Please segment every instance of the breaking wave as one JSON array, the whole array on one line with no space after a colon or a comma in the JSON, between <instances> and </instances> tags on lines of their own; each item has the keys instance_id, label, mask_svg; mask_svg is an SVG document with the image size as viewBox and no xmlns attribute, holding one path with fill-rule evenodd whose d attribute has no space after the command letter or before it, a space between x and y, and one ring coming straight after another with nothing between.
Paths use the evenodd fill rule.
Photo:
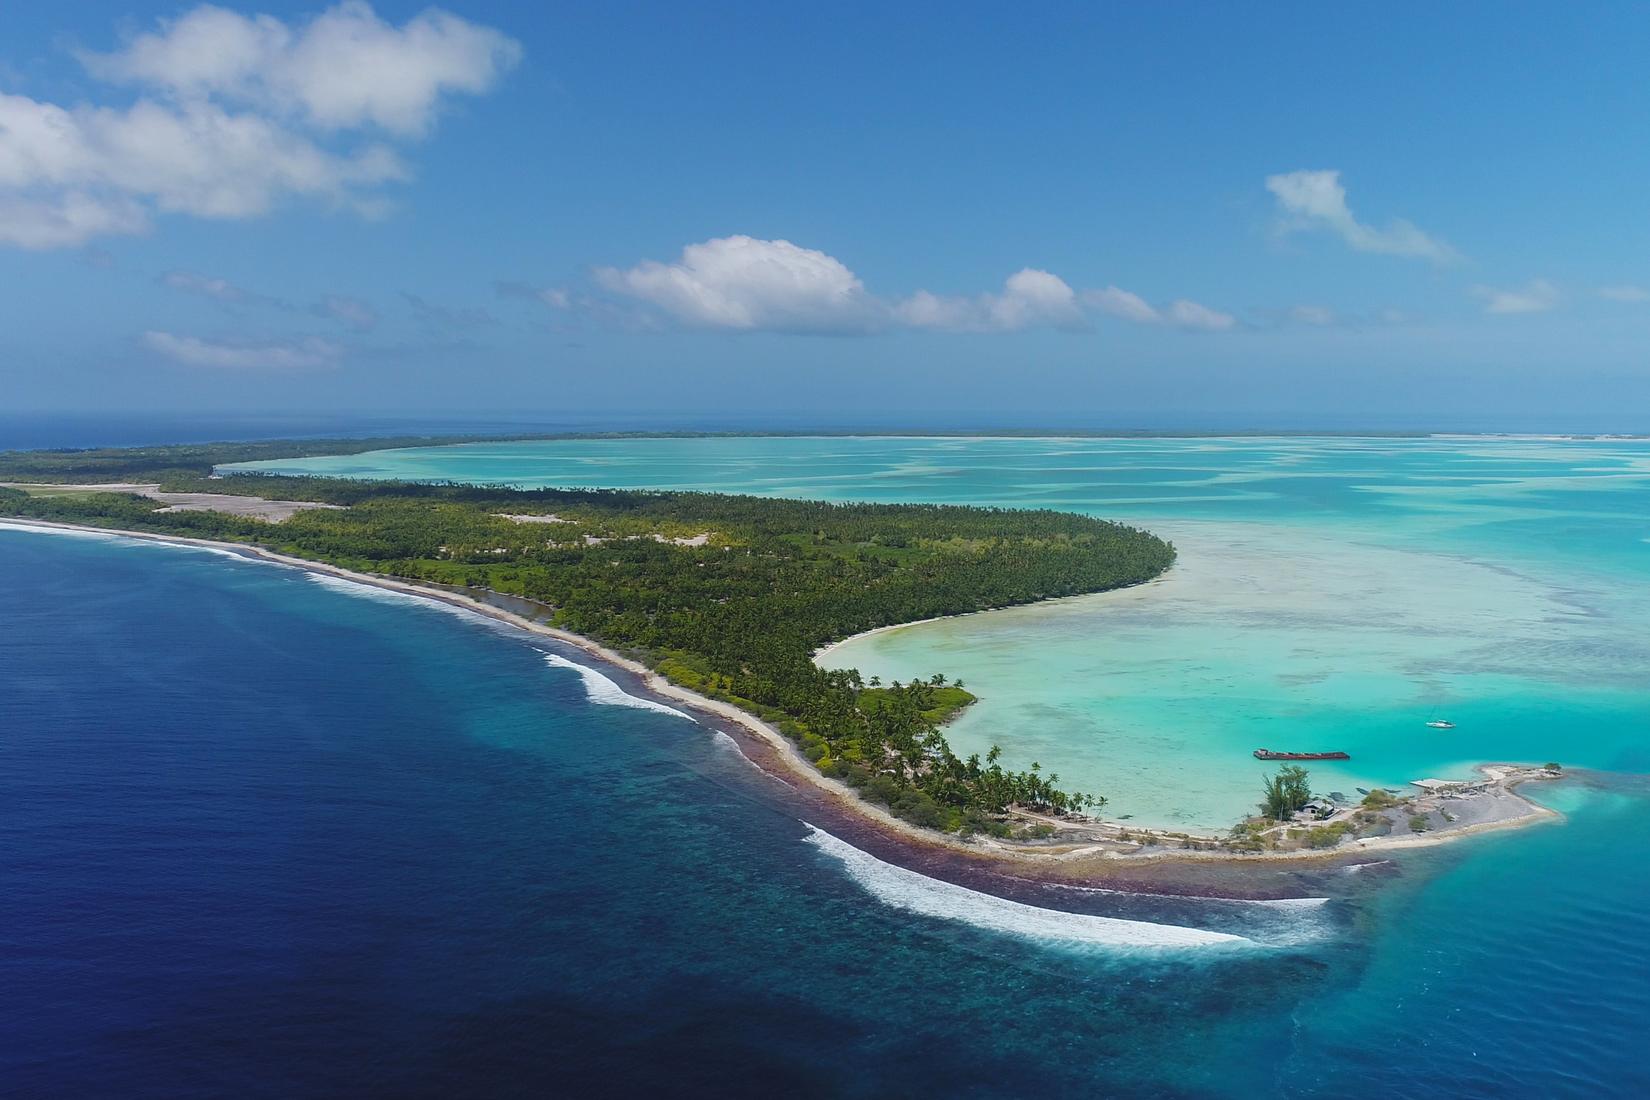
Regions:
<instances>
[{"instance_id":1,"label":"breaking wave","mask_svg":"<svg viewBox=\"0 0 1650 1100\"><path fill-rule=\"evenodd\" d=\"M759 772L772 778L777 778L770 775L746 754L736 739L722 730L714 730L713 744L719 749L737 756L743 763Z\"/></svg>"},{"instance_id":2,"label":"breaking wave","mask_svg":"<svg viewBox=\"0 0 1650 1100\"><path fill-rule=\"evenodd\" d=\"M416 606L448 613L459 617L492 625L500 625L497 620L478 612L423 595L395 590L328 574L305 570L305 574L310 581L336 592L379 603L403 606Z\"/></svg>"},{"instance_id":3,"label":"breaking wave","mask_svg":"<svg viewBox=\"0 0 1650 1100\"><path fill-rule=\"evenodd\" d=\"M126 536L101 532L34 524L23 521L7 519L0 521L0 528L34 533L49 534L95 540L107 541L119 539L126 540ZM148 541L146 540L128 540L132 541Z\"/></svg>"},{"instance_id":4,"label":"breaking wave","mask_svg":"<svg viewBox=\"0 0 1650 1100\"><path fill-rule=\"evenodd\" d=\"M1196 928L1052 910L1001 898L931 878L884 862L811 825L804 841L839 862L851 878L876 899L894 908L1024 938L1064 945L1154 949L1173 949L1252 946L1254 942L1242 936Z\"/></svg>"},{"instance_id":5,"label":"breaking wave","mask_svg":"<svg viewBox=\"0 0 1650 1100\"><path fill-rule=\"evenodd\" d=\"M579 673L582 678L588 700L594 704L620 706L666 713L692 721L697 721L691 715L662 703L629 694L610 678L595 670L552 653L543 652L544 659L551 667L571 669Z\"/></svg>"},{"instance_id":6,"label":"breaking wave","mask_svg":"<svg viewBox=\"0 0 1650 1100\"><path fill-rule=\"evenodd\" d=\"M1329 908L1330 897L1316 896L1269 899L1252 899L1182 894L1151 895L1158 904L1186 914L1192 919L1218 924L1261 946L1276 948L1294 948L1324 941L1336 935L1334 918ZM1133 891L1065 883L1048 883L1047 887L1055 890L1138 899L1143 895Z\"/></svg>"},{"instance_id":7,"label":"breaking wave","mask_svg":"<svg viewBox=\"0 0 1650 1100\"><path fill-rule=\"evenodd\" d=\"M1291 910L1307 910L1323 906L1331 900L1327 897L1308 897L1268 899L1223 898L1215 896L1181 895L1165 895L1206 904L1261 907ZM1138 896L1138 892L1106 887L1087 886L1068 883L1049 883L1048 886L1055 889L1085 893L1125 896Z\"/></svg>"},{"instance_id":8,"label":"breaking wave","mask_svg":"<svg viewBox=\"0 0 1650 1100\"><path fill-rule=\"evenodd\" d=\"M241 561L255 561L259 560L249 555L218 547L178 542L119 532L110 532L44 525L9 519L0 519L0 528L83 539L93 541L118 542L129 545L144 545L213 554Z\"/></svg>"}]
</instances>

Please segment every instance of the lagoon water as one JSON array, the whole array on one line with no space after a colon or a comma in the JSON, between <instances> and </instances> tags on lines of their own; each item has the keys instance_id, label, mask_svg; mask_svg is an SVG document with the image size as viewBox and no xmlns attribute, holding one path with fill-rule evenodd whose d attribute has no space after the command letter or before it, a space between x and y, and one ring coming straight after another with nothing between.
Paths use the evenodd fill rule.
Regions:
<instances>
[{"instance_id":1,"label":"lagoon water","mask_svg":"<svg viewBox=\"0 0 1650 1100\"><path fill-rule=\"evenodd\" d=\"M1650 1023L1646 689L1634 625L1650 569L1644 444L1457 441L1028 441L776 439L493 445L458 453L350 457L332 471L595 485L670 485L853 498L966 500L1086 508L1171 532L1186 557L1159 589L891 631L837 654L890 669L937 660L985 696L966 728L1092 783L1122 807L1136 776L1166 783L1156 800L1186 820L1216 819L1231 799L1204 758L1326 729L1355 747L1356 779L1397 781L1483 757L1557 758L1596 769L1540 791L1566 820L1324 875L1313 896L1285 906L1050 890L1042 905L1000 901L883 864L800 821L781 790L695 721L633 704L535 639L466 615L215 553L0 528L0 1092L40 1096L637 1095L1318 1096L1396 1092L1409 1097L1635 1095L1650 1091L1641 1045ZM1184 747L1182 766L1123 774L1083 739L1109 720ZM1041 667L1040 688L1071 712L1020 728L1038 693L1014 685ZM1449 751L1418 735L1435 705L1461 725ZM1118 661L1151 688L1131 692Z\"/></svg>"},{"instance_id":2,"label":"lagoon water","mask_svg":"<svg viewBox=\"0 0 1650 1100\"><path fill-rule=\"evenodd\" d=\"M828 663L901 679L941 672L960 678L982 698L949 732L963 754L999 744L1014 767L1037 761L1077 788L1107 795L1110 811L1155 826L1221 830L1250 809L1260 770L1252 750L1349 751L1350 763L1315 765L1314 778L1324 791L1468 776L1476 761L1550 762L1635 773L1650 769L1650 442L1491 439L1176 439L720 438L492 443L263 464L326 474L562 485L706 489L839 499L1042 506L1082 511L1139 524L1175 541L1181 560L1164 580L1140 589L903 628L856 640L829 653ZM1434 717L1458 724L1446 734L1425 726Z\"/></svg>"}]
</instances>

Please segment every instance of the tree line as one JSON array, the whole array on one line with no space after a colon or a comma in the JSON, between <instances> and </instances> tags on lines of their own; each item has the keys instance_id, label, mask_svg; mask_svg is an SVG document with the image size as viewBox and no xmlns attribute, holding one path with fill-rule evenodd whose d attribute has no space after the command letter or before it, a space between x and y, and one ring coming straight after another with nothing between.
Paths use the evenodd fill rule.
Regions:
<instances>
[{"instance_id":1,"label":"tree line","mask_svg":"<svg viewBox=\"0 0 1650 1100\"><path fill-rule=\"evenodd\" d=\"M0 489L0 514L253 543L290 555L407 579L482 589L537 601L549 622L635 656L682 686L735 703L776 725L826 774L842 779L907 820L937 829L1007 832L1010 806L1061 813L1101 804L1102 798L1065 790L1036 763L1017 771L1004 767L999 750L959 760L941 732L939 719L965 695L941 676L912 683L868 683L854 670L822 670L811 655L827 643L876 627L1120 587L1156 577L1175 560L1171 544L1126 525L1055 511L910 504L850 504L703 493L540 489L243 475L209 479L198 469L178 473L175 454L98 452L96 469L132 480L164 480L167 488L341 504L343 508L304 511L278 524L213 512L160 512L158 502L123 493L36 494ZM20 465L0 454L0 479L19 480ZM293 443L299 453L327 453L328 444ZM221 453L205 447L189 461L205 463ZM521 522L504 517L535 514L551 522Z\"/></svg>"}]
</instances>

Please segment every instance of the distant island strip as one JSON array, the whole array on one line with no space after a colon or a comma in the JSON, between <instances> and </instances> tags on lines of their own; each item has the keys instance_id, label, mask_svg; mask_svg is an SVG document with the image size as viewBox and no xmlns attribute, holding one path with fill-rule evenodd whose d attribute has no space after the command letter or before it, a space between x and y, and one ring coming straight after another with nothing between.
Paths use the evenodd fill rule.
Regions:
<instances>
[{"instance_id":1,"label":"distant island strip","mask_svg":"<svg viewBox=\"0 0 1650 1100\"><path fill-rule=\"evenodd\" d=\"M1294 777L1271 808L1220 838L1144 830L1101 819L1104 795L1065 790L1054 775L1005 767L997 750L960 760L941 727L974 698L942 674L909 683L866 681L854 670L823 670L812 657L822 648L869 630L1141 584L1160 575L1175 562L1173 545L1134 527L1056 511L911 504L845 504L686 492L563 490L216 473L236 462L453 442L421 437L416 440L288 441L0 454L0 517L223 545L291 564L460 604L573 645L639 676L653 692L735 721L766 741L777 763L909 838L1024 860L1053 860L1077 875L1101 860L1322 854L1351 847L1406 845L1553 816L1512 791L1520 782L1557 775L1556 766L1494 769L1474 784L1438 784L1411 798L1373 791L1358 806L1314 806L1304 772L1287 768L1267 785Z\"/></svg>"}]
</instances>

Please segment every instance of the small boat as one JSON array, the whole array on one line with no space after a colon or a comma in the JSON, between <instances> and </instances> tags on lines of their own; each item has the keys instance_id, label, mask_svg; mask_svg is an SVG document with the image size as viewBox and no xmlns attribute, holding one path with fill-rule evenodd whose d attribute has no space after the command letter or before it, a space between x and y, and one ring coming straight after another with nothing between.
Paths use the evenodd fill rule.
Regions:
<instances>
[{"instance_id":1,"label":"small boat","mask_svg":"<svg viewBox=\"0 0 1650 1100\"><path fill-rule=\"evenodd\" d=\"M1445 730L1456 728L1454 723L1446 720L1438 719L1436 720L1430 720L1425 723L1427 727L1436 729Z\"/></svg>"},{"instance_id":2,"label":"small boat","mask_svg":"<svg viewBox=\"0 0 1650 1100\"><path fill-rule=\"evenodd\" d=\"M1262 748L1253 751L1255 759L1266 760L1350 760L1349 754L1341 751L1323 752L1280 752Z\"/></svg>"}]
</instances>

